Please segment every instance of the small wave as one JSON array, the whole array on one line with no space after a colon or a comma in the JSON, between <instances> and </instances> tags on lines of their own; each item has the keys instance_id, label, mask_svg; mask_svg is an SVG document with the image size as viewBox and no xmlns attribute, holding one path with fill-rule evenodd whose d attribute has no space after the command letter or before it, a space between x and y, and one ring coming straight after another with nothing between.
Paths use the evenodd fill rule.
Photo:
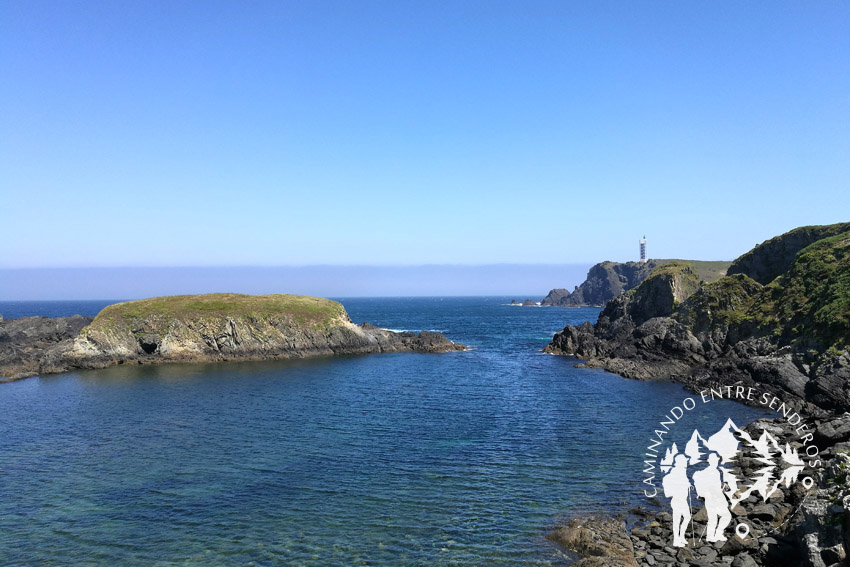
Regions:
<instances>
[{"instance_id":1,"label":"small wave","mask_svg":"<svg viewBox=\"0 0 850 567\"><path fill-rule=\"evenodd\" d=\"M383 330L397 333L401 333L410 332L409 330L405 329L399 329L385 328L381 328L381 330Z\"/></svg>"}]
</instances>

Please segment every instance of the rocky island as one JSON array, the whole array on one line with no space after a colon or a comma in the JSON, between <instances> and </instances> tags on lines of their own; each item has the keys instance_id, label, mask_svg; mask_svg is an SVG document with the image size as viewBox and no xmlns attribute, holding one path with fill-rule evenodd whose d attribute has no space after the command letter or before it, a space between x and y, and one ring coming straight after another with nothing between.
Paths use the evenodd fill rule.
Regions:
<instances>
[{"instance_id":1,"label":"rocky island","mask_svg":"<svg viewBox=\"0 0 850 567\"><path fill-rule=\"evenodd\" d=\"M354 325L341 304L323 298L280 294L270 295L208 294L152 298L109 305L94 318L78 316L59 318L31 317L0 320L0 376L8 380L75 369L99 368L120 364L146 364L299 358L313 356L391 352L423 352L432 353L465 350L465 346L451 341L441 334L425 331L418 333L388 331L366 323Z\"/></svg>"},{"instance_id":2,"label":"rocky island","mask_svg":"<svg viewBox=\"0 0 850 567\"><path fill-rule=\"evenodd\" d=\"M566 327L555 336L544 352L579 357L585 366L602 368L633 379L670 379L684 384L692 393L725 386L750 387L775 395L806 416L806 424L822 464L814 491L805 494L796 486L774 492L769 499L748 498L749 509L732 509L735 518L746 520L761 537L742 540L736 536L713 544L672 548L671 514L657 510L634 510L624 518L577 518L552 534L559 543L583 555L582 565L730 565L738 567L801 565L819 567L844 565L850 542L850 412L850 223L803 227L764 242L731 263L726 276L707 284L691 264L676 261L656 268L637 286L607 302L596 323ZM704 533L706 518L704 508L693 518L697 533ZM743 459L742 466L754 470L764 467L764 459ZM775 422L759 422L760 430L769 430Z\"/></svg>"}]
</instances>

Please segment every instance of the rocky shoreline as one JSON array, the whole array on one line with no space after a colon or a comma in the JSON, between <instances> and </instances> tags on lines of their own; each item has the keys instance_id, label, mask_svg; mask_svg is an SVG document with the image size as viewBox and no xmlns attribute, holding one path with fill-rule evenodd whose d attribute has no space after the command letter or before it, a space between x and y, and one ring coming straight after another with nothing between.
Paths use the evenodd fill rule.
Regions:
<instances>
[{"instance_id":1,"label":"rocky shoreline","mask_svg":"<svg viewBox=\"0 0 850 567\"><path fill-rule=\"evenodd\" d=\"M732 509L732 525L745 521L752 531L744 539L730 533L726 541L708 542L703 539L707 517L705 508L695 506L687 547L673 547L672 515L658 507L632 509L617 516L595 516L574 518L554 530L548 537L565 548L578 554L580 558L575 564L580 567L685 566L781 567L795 565L810 567L838 567L846 564L846 550L850 548L850 413L829 419L810 422L822 459L816 486L808 490L798 483L787 489L779 489L766 500L751 496ZM779 428L774 420L762 419L744 429L754 434L761 428ZM750 459L742 468L752 471L762 465Z\"/></svg>"},{"instance_id":2,"label":"rocky shoreline","mask_svg":"<svg viewBox=\"0 0 850 567\"><path fill-rule=\"evenodd\" d=\"M730 511L734 519L752 527L752 537L742 539L732 532L724 542L694 542L685 547L673 547L672 515L660 509L634 510L620 518L575 519L586 531L590 525L598 532L590 539L620 541L623 531L629 534L634 552L623 559L619 544L610 554L585 551L573 538L559 539L563 546L585 555L579 565L728 565L739 567L799 565L809 567L845 566L850 537L850 372L850 278L850 222L835 225L800 228L763 243L732 263L727 276L707 285L687 263L673 263L657 268L639 285L607 302L596 323L566 327L555 336L544 352L577 357L580 366L601 368L632 379L664 379L678 382L694 393L713 388L752 388L784 401L787 409L806 417L813 436L804 442L816 448L819 467L811 473L813 485L804 491L799 483L772 492L766 500L751 495ZM705 533L705 507L693 516L692 531ZM744 472L767 466L764 458L742 463ZM757 425L767 430L780 424L760 421ZM759 400L738 399L745 404L759 405Z\"/></svg>"},{"instance_id":3,"label":"rocky shoreline","mask_svg":"<svg viewBox=\"0 0 850 567\"><path fill-rule=\"evenodd\" d=\"M341 305L317 298L304 298L318 305L308 304L309 310L296 311L241 312L237 305L230 313L202 309L194 311L139 310L138 301L107 307L95 318L79 316L54 318L30 317L15 319L0 319L0 383L38 375L61 373L69 370L99 368L124 364L149 364L238 361L299 358L321 356L399 352L437 353L467 350L464 345L453 342L440 333L425 331L418 333L388 331L366 323L354 325ZM194 296L195 300L210 305L222 297Z\"/></svg>"}]
</instances>

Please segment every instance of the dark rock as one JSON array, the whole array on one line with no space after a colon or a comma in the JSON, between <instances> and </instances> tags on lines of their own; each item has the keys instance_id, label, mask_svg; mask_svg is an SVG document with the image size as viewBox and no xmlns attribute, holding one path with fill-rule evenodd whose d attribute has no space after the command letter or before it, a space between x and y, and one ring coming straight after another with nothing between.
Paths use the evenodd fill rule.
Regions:
<instances>
[{"instance_id":1,"label":"dark rock","mask_svg":"<svg viewBox=\"0 0 850 567\"><path fill-rule=\"evenodd\" d=\"M731 562L732 567L758 567L758 563L750 555L745 553L741 553L735 557L735 559Z\"/></svg>"},{"instance_id":2,"label":"dark rock","mask_svg":"<svg viewBox=\"0 0 850 567\"><path fill-rule=\"evenodd\" d=\"M737 537L732 537L724 542L718 542L714 545L719 547L719 555L736 555L744 551L757 549L758 546L756 540L752 537L748 537L745 541Z\"/></svg>"},{"instance_id":3,"label":"dark rock","mask_svg":"<svg viewBox=\"0 0 850 567\"><path fill-rule=\"evenodd\" d=\"M821 422L816 429L814 434L815 442L822 446L826 446L835 444L839 442L850 440L850 414L846 414L831 420Z\"/></svg>"},{"instance_id":4,"label":"dark rock","mask_svg":"<svg viewBox=\"0 0 850 567\"><path fill-rule=\"evenodd\" d=\"M750 517L772 522L776 517L776 509L773 504L761 503L755 506L749 514Z\"/></svg>"},{"instance_id":5,"label":"dark rock","mask_svg":"<svg viewBox=\"0 0 850 567\"><path fill-rule=\"evenodd\" d=\"M70 317L49 318L45 317L28 317L13 319L0 319L0 382L5 381L3 377L7 379L16 379L39 374L42 355L50 350L70 344L83 328L92 322L92 318L75 315Z\"/></svg>"},{"instance_id":6,"label":"dark rock","mask_svg":"<svg viewBox=\"0 0 850 567\"><path fill-rule=\"evenodd\" d=\"M690 549L686 548L680 548L676 553L676 559L681 562L686 563L691 562L694 558L694 556Z\"/></svg>"},{"instance_id":7,"label":"dark rock","mask_svg":"<svg viewBox=\"0 0 850 567\"><path fill-rule=\"evenodd\" d=\"M831 547L823 549L821 552L821 558L826 565L831 565L844 562L846 558L846 553L844 547L841 545L836 545Z\"/></svg>"}]
</instances>

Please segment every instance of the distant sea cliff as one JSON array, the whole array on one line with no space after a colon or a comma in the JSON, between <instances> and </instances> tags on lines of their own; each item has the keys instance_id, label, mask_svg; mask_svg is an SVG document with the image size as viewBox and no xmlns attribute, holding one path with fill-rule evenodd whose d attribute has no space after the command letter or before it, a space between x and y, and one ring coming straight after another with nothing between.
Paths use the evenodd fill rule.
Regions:
<instances>
[{"instance_id":1,"label":"distant sea cliff","mask_svg":"<svg viewBox=\"0 0 850 567\"><path fill-rule=\"evenodd\" d=\"M571 292L564 288L552 289L545 298L541 300L540 305L566 307L580 307L587 306L602 307L609 301L623 293L636 287L648 277L655 268L684 260L652 259L644 263L636 262L627 262L623 263L607 261L599 263L590 268L585 281ZM731 262L717 261L683 261L690 264L703 281L712 282L724 276Z\"/></svg>"}]
</instances>

